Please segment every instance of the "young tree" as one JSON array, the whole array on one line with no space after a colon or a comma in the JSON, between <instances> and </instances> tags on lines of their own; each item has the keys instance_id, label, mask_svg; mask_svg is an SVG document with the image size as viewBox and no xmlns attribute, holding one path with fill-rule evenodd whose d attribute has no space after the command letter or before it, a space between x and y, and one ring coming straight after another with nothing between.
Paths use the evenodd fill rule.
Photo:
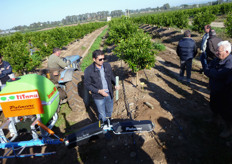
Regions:
<instances>
[{"instance_id":1,"label":"young tree","mask_svg":"<svg viewBox=\"0 0 232 164\"><path fill-rule=\"evenodd\" d=\"M122 40L115 49L114 52L118 57L126 62L132 70L132 72L136 73L136 87L138 84L138 71L145 69L149 69L155 65L155 58L153 49L151 41L151 37L147 34L146 34L141 30L140 30L136 33L135 33L125 40Z\"/></svg>"},{"instance_id":2,"label":"young tree","mask_svg":"<svg viewBox=\"0 0 232 164\"><path fill-rule=\"evenodd\" d=\"M216 16L213 14L208 10L204 11L206 12L200 12L195 15L193 19L193 30L200 32L203 32L204 28L204 27L206 24L210 24L211 22L215 20Z\"/></svg>"}]
</instances>

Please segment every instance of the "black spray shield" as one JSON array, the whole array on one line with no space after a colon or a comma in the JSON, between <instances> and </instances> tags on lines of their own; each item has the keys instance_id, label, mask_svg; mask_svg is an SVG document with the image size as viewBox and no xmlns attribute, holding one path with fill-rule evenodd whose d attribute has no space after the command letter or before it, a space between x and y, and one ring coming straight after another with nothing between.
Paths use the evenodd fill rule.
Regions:
<instances>
[{"instance_id":1,"label":"black spray shield","mask_svg":"<svg viewBox=\"0 0 232 164\"><path fill-rule=\"evenodd\" d=\"M100 122L96 122L96 123L91 124L82 128L77 130L76 132L71 134L65 138L65 144L68 148L72 148L78 145L77 144L77 143L84 140L88 139L92 136L98 135L102 133L103 133L103 128L102 130Z\"/></svg>"},{"instance_id":2,"label":"black spray shield","mask_svg":"<svg viewBox=\"0 0 232 164\"><path fill-rule=\"evenodd\" d=\"M133 120L131 121L127 121L114 123L113 126L113 130L115 134L119 134L134 133L139 132L148 131L148 132L153 130L154 129L154 125L150 120L146 120L138 121Z\"/></svg>"}]
</instances>

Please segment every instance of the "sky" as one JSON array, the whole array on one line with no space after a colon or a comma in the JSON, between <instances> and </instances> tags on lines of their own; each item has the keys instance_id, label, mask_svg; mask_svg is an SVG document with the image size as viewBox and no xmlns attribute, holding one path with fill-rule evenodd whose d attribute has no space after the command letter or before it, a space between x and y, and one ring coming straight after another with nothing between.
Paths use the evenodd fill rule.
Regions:
<instances>
[{"instance_id":1,"label":"sky","mask_svg":"<svg viewBox=\"0 0 232 164\"><path fill-rule=\"evenodd\" d=\"M99 11L108 11L110 12L114 10L121 10L125 11L125 9L141 9L150 7L153 8L160 7L167 3L172 7L174 6L178 6L182 4L188 4L208 2L211 0L0 0L0 29L3 30L10 29L16 26L23 25L29 25L36 22L60 21L67 16L98 12Z\"/></svg>"}]
</instances>

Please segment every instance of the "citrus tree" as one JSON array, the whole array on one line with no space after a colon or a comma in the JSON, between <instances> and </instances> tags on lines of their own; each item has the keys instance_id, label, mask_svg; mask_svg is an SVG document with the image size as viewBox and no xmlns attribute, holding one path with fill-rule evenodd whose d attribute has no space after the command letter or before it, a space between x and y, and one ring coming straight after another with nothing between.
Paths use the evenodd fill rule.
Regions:
<instances>
[{"instance_id":1,"label":"citrus tree","mask_svg":"<svg viewBox=\"0 0 232 164\"><path fill-rule=\"evenodd\" d=\"M203 32L204 28L205 25L209 24L213 21L215 20L216 16L209 11L209 10L204 11L206 12L200 12L195 15L193 19L193 30L200 32Z\"/></svg>"},{"instance_id":2,"label":"citrus tree","mask_svg":"<svg viewBox=\"0 0 232 164\"><path fill-rule=\"evenodd\" d=\"M69 27L62 27L49 30L46 31L32 32L24 34L20 33L15 33L9 36L4 37L0 37L0 51L6 61L10 63L12 67L14 72L16 72L20 75L31 71L36 68L39 67L44 57L51 55L53 48L57 47L61 48L65 46L74 41L83 37L87 34L107 24L104 22L97 22L95 23L91 23ZM33 49L34 51L33 55L30 55L30 49ZM29 47L29 39L32 43Z\"/></svg>"},{"instance_id":3,"label":"citrus tree","mask_svg":"<svg viewBox=\"0 0 232 164\"><path fill-rule=\"evenodd\" d=\"M152 48L151 37L147 34L145 33L141 30L138 31L138 32L132 35L128 39L124 40L121 41L117 46L114 51L114 53L116 53L118 57L126 62L132 70L135 73L146 68L148 68L148 69L154 66L155 62L154 52L153 52Z\"/></svg>"},{"instance_id":4,"label":"citrus tree","mask_svg":"<svg viewBox=\"0 0 232 164\"><path fill-rule=\"evenodd\" d=\"M227 16L225 23L226 31L226 32L228 35L228 36L232 37L232 13L229 13Z\"/></svg>"}]
</instances>

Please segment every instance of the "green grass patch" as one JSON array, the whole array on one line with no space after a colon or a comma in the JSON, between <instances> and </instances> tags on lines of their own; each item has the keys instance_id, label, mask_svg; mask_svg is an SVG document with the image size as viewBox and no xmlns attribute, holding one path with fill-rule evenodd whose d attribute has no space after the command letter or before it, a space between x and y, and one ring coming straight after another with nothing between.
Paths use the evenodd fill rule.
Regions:
<instances>
[{"instance_id":1,"label":"green grass patch","mask_svg":"<svg viewBox=\"0 0 232 164\"><path fill-rule=\"evenodd\" d=\"M84 46L82 46L81 49L84 50L87 48Z\"/></svg>"},{"instance_id":2,"label":"green grass patch","mask_svg":"<svg viewBox=\"0 0 232 164\"><path fill-rule=\"evenodd\" d=\"M81 63L81 70L84 71L88 66L92 64L93 60L92 59L92 52L100 48L101 43L102 39L102 37L106 35L108 28L107 26L107 28L103 30L101 34L98 36L93 44L90 49L87 56L83 58L82 62Z\"/></svg>"},{"instance_id":3,"label":"green grass patch","mask_svg":"<svg viewBox=\"0 0 232 164\"><path fill-rule=\"evenodd\" d=\"M58 114L58 119L55 125L56 127L65 126L67 121L69 120L66 120L65 115L67 117L71 111L71 110L68 105L68 103L64 103L66 104L62 104L60 107L60 112ZM70 124L69 121L68 123Z\"/></svg>"},{"instance_id":4,"label":"green grass patch","mask_svg":"<svg viewBox=\"0 0 232 164\"><path fill-rule=\"evenodd\" d=\"M154 49L160 51L164 51L166 49L165 45L164 45L161 43L154 42L152 45Z\"/></svg>"}]
</instances>

